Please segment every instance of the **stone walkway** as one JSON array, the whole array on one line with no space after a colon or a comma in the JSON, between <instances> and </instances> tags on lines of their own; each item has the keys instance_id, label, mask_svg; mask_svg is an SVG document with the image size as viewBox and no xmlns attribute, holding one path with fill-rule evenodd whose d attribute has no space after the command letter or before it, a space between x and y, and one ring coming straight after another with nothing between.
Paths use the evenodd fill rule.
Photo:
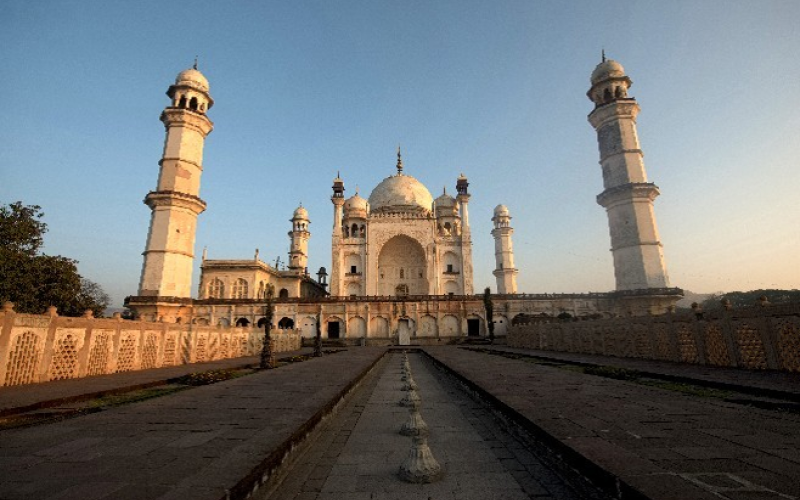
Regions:
<instances>
[{"instance_id":1,"label":"stone walkway","mask_svg":"<svg viewBox=\"0 0 800 500\"><path fill-rule=\"evenodd\" d=\"M800 402L800 373L796 373L761 370L747 370L734 368L648 360L587 354L521 349L502 346L484 346L483 348L535 357L548 360L586 365L613 366L642 372L650 375L678 381L682 380L694 383L700 381L708 385L758 395L783 398Z\"/></svg>"},{"instance_id":2,"label":"stone walkway","mask_svg":"<svg viewBox=\"0 0 800 500\"><path fill-rule=\"evenodd\" d=\"M468 397L445 373L435 369L424 354L409 354L411 368L422 402L420 413L430 429L428 443L434 456L445 472L442 479L432 484L409 484L398 478L398 470L408 454L413 439L400 434L399 430L408 417L408 409L397 405L405 394L402 390L400 353L393 353L382 360L378 368L367 378L349 403L322 430L312 446L293 466L285 482L268 498L282 500L379 499L383 500L526 499L560 499L599 498L599 492L588 490L588 484L574 474L569 478L546 465L547 457L536 456L548 451L531 449L504 431L488 410Z\"/></svg>"},{"instance_id":3,"label":"stone walkway","mask_svg":"<svg viewBox=\"0 0 800 500\"><path fill-rule=\"evenodd\" d=\"M6 387L0 387L0 416L7 415L89 399L104 395L113 394L166 384L168 380L192 373L223 369L235 369L258 365L260 357L241 357L210 362L187 364L170 367L125 372L74 379ZM296 351L278 353L277 358L310 353L312 349L307 348Z\"/></svg>"},{"instance_id":4,"label":"stone walkway","mask_svg":"<svg viewBox=\"0 0 800 500\"><path fill-rule=\"evenodd\" d=\"M277 465L293 441L297 440L342 397L355 380L359 379L384 353L386 349L365 347L337 353L227 381L48 425L3 431L0 435L0 500L97 499L171 499L214 500L228 498L244 498L266 471Z\"/></svg>"},{"instance_id":5,"label":"stone walkway","mask_svg":"<svg viewBox=\"0 0 800 500\"><path fill-rule=\"evenodd\" d=\"M712 398L703 398L617 380L568 371L559 368L462 349L432 347L424 349L438 361L447 366L510 413L527 422L529 427L609 489L620 488L623 498L647 497L660 500L781 499L800 497L800 415L788 412L761 410Z\"/></svg>"}]
</instances>

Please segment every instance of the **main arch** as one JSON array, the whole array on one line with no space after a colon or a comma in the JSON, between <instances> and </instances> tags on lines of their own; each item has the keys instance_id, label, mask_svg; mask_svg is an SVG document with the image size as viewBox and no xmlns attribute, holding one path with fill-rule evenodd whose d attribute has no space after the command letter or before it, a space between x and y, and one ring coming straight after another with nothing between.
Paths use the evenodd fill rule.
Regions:
<instances>
[{"instance_id":1,"label":"main arch","mask_svg":"<svg viewBox=\"0 0 800 500\"><path fill-rule=\"evenodd\" d=\"M380 250L378 261L377 289L379 295L387 296L402 295L429 295L429 283L427 277L427 264L425 252L421 244L413 238L403 235L397 235L388 240Z\"/></svg>"}]
</instances>

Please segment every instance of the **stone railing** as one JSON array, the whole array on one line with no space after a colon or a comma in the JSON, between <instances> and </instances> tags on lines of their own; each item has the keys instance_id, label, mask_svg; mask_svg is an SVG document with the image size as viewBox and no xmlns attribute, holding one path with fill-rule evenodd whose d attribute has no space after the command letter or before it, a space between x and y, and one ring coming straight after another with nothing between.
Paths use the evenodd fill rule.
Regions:
<instances>
[{"instance_id":1,"label":"stone railing","mask_svg":"<svg viewBox=\"0 0 800 500\"><path fill-rule=\"evenodd\" d=\"M664 315L584 321L560 321L511 326L507 337L509 345L513 347L567 352L584 353L753 369L768 369L800 372L800 304L777 305L765 305L703 313L698 310Z\"/></svg>"},{"instance_id":2,"label":"stone railing","mask_svg":"<svg viewBox=\"0 0 800 500\"><path fill-rule=\"evenodd\" d=\"M94 318L89 314L81 318L59 317L52 307L49 315L35 315L15 313L11 304L7 302L0 313L0 386L7 386L155 368L238 357L258 355L263 347L263 329L213 327L182 324L156 323L124 320L118 317L110 319ZM277 353L301 348L301 337L293 330L272 330Z\"/></svg>"}]
</instances>

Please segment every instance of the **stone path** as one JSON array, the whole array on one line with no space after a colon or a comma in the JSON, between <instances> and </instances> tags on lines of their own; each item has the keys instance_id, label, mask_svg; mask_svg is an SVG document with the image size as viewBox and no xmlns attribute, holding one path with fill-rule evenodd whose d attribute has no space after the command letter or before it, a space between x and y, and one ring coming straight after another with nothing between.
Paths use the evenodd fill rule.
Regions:
<instances>
[{"instance_id":1,"label":"stone path","mask_svg":"<svg viewBox=\"0 0 800 500\"><path fill-rule=\"evenodd\" d=\"M413 439L397 432L408 417L408 409L397 405L403 396L401 377L401 354L393 353L386 357L375 371L365 381L354 397L320 433L313 445L292 468L285 482L267 498L283 500L374 499L529 499L559 499L598 498L599 492L590 490L582 478L550 468L546 461L546 450L531 449L503 430L488 409L472 400L444 373L435 369L425 355L409 354L412 374L418 386L422 404L420 412L430 430L428 443L434 456L445 472L442 479L432 484L410 484L398 479L398 470L408 454Z\"/></svg>"},{"instance_id":2,"label":"stone path","mask_svg":"<svg viewBox=\"0 0 800 500\"><path fill-rule=\"evenodd\" d=\"M543 359L588 365L598 365L613 366L633 370L668 379L695 382L700 381L711 386L720 387L759 395L784 398L795 401L800 401L800 373L796 373L761 370L747 370L734 368L648 360L588 354L559 352L512 348L504 346L487 346L480 348L532 356Z\"/></svg>"},{"instance_id":3,"label":"stone path","mask_svg":"<svg viewBox=\"0 0 800 500\"><path fill-rule=\"evenodd\" d=\"M554 367L462 349L431 347L424 350L510 412L526 422L531 429L592 475L595 480L610 489L620 488L623 498L647 497L660 500L783 499L800 497L800 414L764 410L711 398L703 398L601 377L572 372Z\"/></svg>"},{"instance_id":4,"label":"stone path","mask_svg":"<svg viewBox=\"0 0 800 500\"><path fill-rule=\"evenodd\" d=\"M357 379L384 354L386 349L363 347L325 356L240 378L53 424L3 431L0 435L0 500L97 499L190 499L195 500L233 498L243 498L263 474L278 463L293 442L304 436L310 426L331 408Z\"/></svg>"},{"instance_id":5,"label":"stone path","mask_svg":"<svg viewBox=\"0 0 800 500\"><path fill-rule=\"evenodd\" d=\"M18 413L38 408L50 407L91 398L103 395L119 393L147 387L166 384L168 380L192 373L211 370L244 368L250 366L257 366L260 361L259 357L242 357L209 362L188 364L169 367L134 371L74 379L6 387L0 387L0 416ZM277 358L309 353L313 350L307 348L296 351L278 353Z\"/></svg>"}]
</instances>

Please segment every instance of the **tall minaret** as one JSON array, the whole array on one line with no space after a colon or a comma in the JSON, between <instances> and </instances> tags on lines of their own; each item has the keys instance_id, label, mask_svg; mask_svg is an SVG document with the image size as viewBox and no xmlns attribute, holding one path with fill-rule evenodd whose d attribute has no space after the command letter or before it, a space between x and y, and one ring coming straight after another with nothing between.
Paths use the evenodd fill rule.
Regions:
<instances>
[{"instance_id":1,"label":"tall minaret","mask_svg":"<svg viewBox=\"0 0 800 500\"><path fill-rule=\"evenodd\" d=\"M308 241L311 234L308 229L310 222L307 211L301 204L294 212L291 220L292 224L292 230L288 234L291 240L291 245L289 255L289 269L300 271L306 270L308 258Z\"/></svg>"},{"instance_id":2,"label":"tall minaret","mask_svg":"<svg viewBox=\"0 0 800 500\"><path fill-rule=\"evenodd\" d=\"M345 202L344 195L345 190L343 181L337 172L337 176L333 182L333 193L331 200L334 206L334 219L332 237L332 263L330 279L330 296L340 296L344 294L341 281L343 274L342 266L344 265L341 261L342 258L340 249L342 244L343 232L342 228L343 206Z\"/></svg>"},{"instance_id":3,"label":"tall minaret","mask_svg":"<svg viewBox=\"0 0 800 500\"><path fill-rule=\"evenodd\" d=\"M169 87L167 94L172 100L171 105L165 108L160 117L167 131L156 190L147 194L144 201L152 211L139 289L139 296L157 296L190 297L197 216L206 209L206 203L199 197L204 141L213 128L213 124L205 114L213 104L207 79L196 69L196 62L194 67L178 74L174 84Z\"/></svg>"},{"instance_id":4,"label":"tall minaret","mask_svg":"<svg viewBox=\"0 0 800 500\"><path fill-rule=\"evenodd\" d=\"M456 187L457 195L457 200L459 203L462 228L461 234L462 256L462 265L464 284L464 295L471 295L474 293L473 282L473 270L471 248L472 244L471 239L471 233L469 223L468 205L470 197L468 190L469 183L467 177L462 173L457 179Z\"/></svg>"},{"instance_id":5,"label":"tall minaret","mask_svg":"<svg viewBox=\"0 0 800 500\"><path fill-rule=\"evenodd\" d=\"M606 59L604 54L601 62L591 74L592 86L586 95L595 103L595 109L589 114L588 119L597 132L604 186L604 190L597 198L597 202L606 209L608 216L617 290L627 290L668 287L669 284L653 209L653 201L660 194L658 187L647 179L636 128L636 118L640 109L634 98L628 97L627 92L632 83L621 65L615 61Z\"/></svg>"},{"instance_id":6,"label":"tall minaret","mask_svg":"<svg viewBox=\"0 0 800 500\"><path fill-rule=\"evenodd\" d=\"M495 247L496 269L492 272L496 278L498 294L517 294L516 276L519 270L514 267L514 263L512 239L513 229L510 225L510 221L511 217L507 208L503 205L498 205L494 210L494 214L492 221L494 224L494 228L491 233L495 240Z\"/></svg>"}]
</instances>

